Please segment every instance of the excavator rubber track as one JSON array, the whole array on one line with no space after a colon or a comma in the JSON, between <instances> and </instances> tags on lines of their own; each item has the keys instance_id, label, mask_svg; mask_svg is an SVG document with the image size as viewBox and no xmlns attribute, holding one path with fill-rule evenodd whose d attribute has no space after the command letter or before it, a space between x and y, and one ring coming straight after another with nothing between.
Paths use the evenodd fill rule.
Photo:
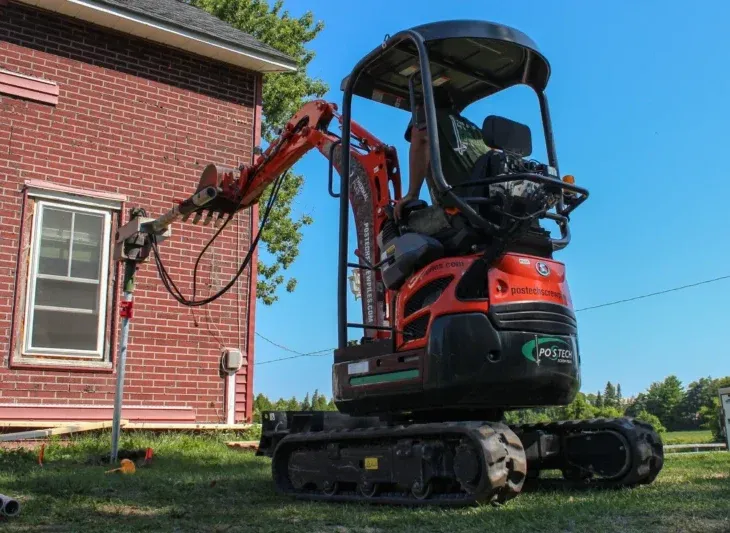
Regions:
<instances>
[{"instance_id":1,"label":"excavator rubber track","mask_svg":"<svg viewBox=\"0 0 730 533\"><path fill-rule=\"evenodd\" d=\"M272 456L272 475L279 493L305 500L344 502L360 502L415 506L426 505L464 506L482 503L500 504L516 496L520 491L526 477L527 464L521 441L506 424L483 422L449 422L323 431L290 433L278 442Z\"/></svg>"},{"instance_id":2,"label":"excavator rubber track","mask_svg":"<svg viewBox=\"0 0 730 533\"><path fill-rule=\"evenodd\" d=\"M536 484L541 487L578 489L587 488L628 488L653 482L663 467L663 446L660 436L651 425L629 418L618 418L612 419L601 418L595 419L519 425L510 426L520 438L525 448L528 460L527 487ZM562 472L562 478L540 478L540 473L547 470L557 470Z\"/></svg>"}]
</instances>

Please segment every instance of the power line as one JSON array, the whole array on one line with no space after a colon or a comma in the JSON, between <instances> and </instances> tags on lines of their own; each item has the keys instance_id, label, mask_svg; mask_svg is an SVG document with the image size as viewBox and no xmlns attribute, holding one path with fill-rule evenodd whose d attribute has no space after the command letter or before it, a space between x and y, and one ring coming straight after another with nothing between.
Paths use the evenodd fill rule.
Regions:
<instances>
[{"instance_id":1,"label":"power line","mask_svg":"<svg viewBox=\"0 0 730 533\"><path fill-rule=\"evenodd\" d=\"M575 313L612 306L674 292L720 281L730 279L730 275L723 276L689 284L629 298L612 301L593 306L577 309ZM256 362L255 365L266 364L305 357L312 356L319 356L332 351L336 348L330 348L313 352L309 352L305 353L294 350L275 342L257 332L256 335L273 345L286 351L297 354L293 356L278 358L260 362Z\"/></svg>"},{"instance_id":2,"label":"power line","mask_svg":"<svg viewBox=\"0 0 730 533\"><path fill-rule=\"evenodd\" d=\"M308 352L306 353L291 349L272 340L257 332L256 335L271 344L288 352L293 353L297 355L257 362L253 364L258 365L266 364L309 356L322 355L327 352L331 352L335 348L329 348L313 352Z\"/></svg>"},{"instance_id":3,"label":"power line","mask_svg":"<svg viewBox=\"0 0 730 533\"><path fill-rule=\"evenodd\" d=\"M576 310L576 313L584 311L616 305L637 300L642 299L678 291L727 279L730 279L730 275L727 275L715 278L677 287L672 288L625 299L617 300Z\"/></svg>"},{"instance_id":4,"label":"power line","mask_svg":"<svg viewBox=\"0 0 730 533\"><path fill-rule=\"evenodd\" d=\"M265 361L255 362L254 365L260 365L278 362L293 359L304 357L313 356L320 356L330 352L334 350L334 348L330 348L322 350L316 352L302 353L292 356L273 359Z\"/></svg>"},{"instance_id":5,"label":"power line","mask_svg":"<svg viewBox=\"0 0 730 533\"><path fill-rule=\"evenodd\" d=\"M303 352L300 352L289 348L280 344L279 344L272 340L266 337L258 332L254 333L259 337L271 344L277 347L286 351L300 355L303 355Z\"/></svg>"}]
</instances>

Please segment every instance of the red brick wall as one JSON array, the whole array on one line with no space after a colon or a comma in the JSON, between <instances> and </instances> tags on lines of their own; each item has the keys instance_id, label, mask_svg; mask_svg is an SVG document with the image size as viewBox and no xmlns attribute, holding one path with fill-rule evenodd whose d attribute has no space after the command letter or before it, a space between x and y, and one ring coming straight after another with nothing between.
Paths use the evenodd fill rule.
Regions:
<instances>
[{"instance_id":1,"label":"red brick wall","mask_svg":"<svg viewBox=\"0 0 730 533\"><path fill-rule=\"evenodd\" d=\"M10 360L11 351L17 349L18 320L13 324L13 301L16 297L16 260L21 247L19 235L24 180L35 179L96 191L120 193L129 197L122 216L128 217L128 207L140 205L155 216L194 191L201 169L209 162L232 165L250 161L254 133L255 96L259 75L11 2L0 9L0 67L57 82L61 91L57 107L0 95L0 354L0 403L113 404L115 373L98 371L16 368ZM152 261L141 267L135 293L135 316L131 327L124 404L194 408L197 422L224 422L224 382L218 371L221 346L248 348L249 280L248 270L228 294L212 304L191 310L176 303L159 281ZM252 212L242 211L216 242L203 261L198 285L207 295L224 285L236 271L239 258L248 247ZM173 237L161 245L162 257L183 293L191 295L193 260L214 230L186 224L173 227ZM236 379L245 385L246 367Z\"/></svg>"}]
</instances>

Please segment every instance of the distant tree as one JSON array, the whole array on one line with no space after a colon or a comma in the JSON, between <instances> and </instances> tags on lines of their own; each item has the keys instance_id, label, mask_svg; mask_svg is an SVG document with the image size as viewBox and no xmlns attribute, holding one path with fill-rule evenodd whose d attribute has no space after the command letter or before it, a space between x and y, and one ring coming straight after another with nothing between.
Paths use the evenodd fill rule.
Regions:
<instances>
[{"instance_id":1,"label":"distant tree","mask_svg":"<svg viewBox=\"0 0 730 533\"><path fill-rule=\"evenodd\" d=\"M703 406L699 412L701 423L701 428L710 430L714 441L721 442L725 440L725 429L722 418L723 418L722 409L719 398L714 398L710 405Z\"/></svg>"},{"instance_id":2,"label":"distant tree","mask_svg":"<svg viewBox=\"0 0 730 533\"><path fill-rule=\"evenodd\" d=\"M576 420L594 418L596 410L588 401L585 394L578 392L574 400L568 405L562 408L559 417L564 420Z\"/></svg>"},{"instance_id":3,"label":"distant tree","mask_svg":"<svg viewBox=\"0 0 730 533\"><path fill-rule=\"evenodd\" d=\"M703 406L711 407L713 403L713 399L716 395L714 386L715 380L710 377L706 377L690 383L684 396L678 407L678 415L681 419L681 423L688 428L699 428L703 422L699 414Z\"/></svg>"},{"instance_id":4,"label":"distant tree","mask_svg":"<svg viewBox=\"0 0 730 533\"><path fill-rule=\"evenodd\" d=\"M600 418L619 418L624 416L624 412L620 408L616 407L609 407L604 405L604 407L598 408L596 410L594 416Z\"/></svg>"},{"instance_id":5,"label":"distant tree","mask_svg":"<svg viewBox=\"0 0 730 533\"><path fill-rule=\"evenodd\" d=\"M652 414L644 410L638 412L634 418L641 421L651 424L657 433L665 433L666 429L661 422L659 418Z\"/></svg>"},{"instance_id":6,"label":"distant tree","mask_svg":"<svg viewBox=\"0 0 730 533\"><path fill-rule=\"evenodd\" d=\"M593 393L589 393L585 395L587 400L592 406L596 407L597 395Z\"/></svg>"},{"instance_id":7,"label":"distant tree","mask_svg":"<svg viewBox=\"0 0 730 533\"><path fill-rule=\"evenodd\" d=\"M254 399L253 414L253 419L254 423L261 423L261 413L265 411L269 411L273 409L273 405L269 399L263 394L259 393Z\"/></svg>"},{"instance_id":8,"label":"distant tree","mask_svg":"<svg viewBox=\"0 0 730 533\"><path fill-rule=\"evenodd\" d=\"M664 381L652 383L646 394L646 410L650 413L658 417L664 426L670 431L680 427L680 418L678 414L678 409L684 397L684 391L680 380L675 375L669 375Z\"/></svg>"},{"instance_id":9,"label":"distant tree","mask_svg":"<svg viewBox=\"0 0 730 533\"><path fill-rule=\"evenodd\" d=\"M324 395L320 394L316 389L312 397L312 409L316 411L328 411L328 404L327 399Z\"/></svg>"},{"instance_id":10,"label":"distant tree","mask_svg":"<svg viewBox=\"0 0 730 533\"><path fill-rule=\"evenodd\" d=\"M559 419L542 409L520 409L522 410L509 411L505 413L504 420L507 424L531 424L543 422L549 422Z\"/></svg>"},{"instance_id":11,"label":"distant tree","mask_svg":"<svg viewBox=\"0 0 730 533\"><path fill-rule=\"evenodd\" d=\"M618 405L616 391L616 389L612 383L608 381L604 390L603 403L603 407L617 407Z\"/></svg>"},{"instance_id":12,"label":"distant tree","mask_svg":"<svg viewBox=\"0 0 730 533\"><path fill-rule=\"evenodd\" d=\"M309 393L307 393L301 405L301 410L306 411L311 410L312 406L312 401L311 403Z\"/></svg>"},{"instance_id":13,"label":"distant tree","mask_svg":"<svg viewBox=\"0 0 730 533\"><path fill-rule=\"evenodd\" d=\"M621 408L623 405L623 398L620 384L617 384L616 389L616 399L619 407Z\"/></svg>"},{"instance_id":14,"label":"distant tree","mask_svg":"<svg viewBox=\"0 0 730 533\"><path fill-rule=\"evenodd\" d=\"M718 442L722 442L726 440L725 429L725 425L723 419L723 413L719 397L719 388L730 387L730 376L726 377L714 380L711 386L711 394L707 405L702 406L699 412L699 416L702 428L711 430L714 440Z\"/></svg>"},{"instance_id":15,"label":"distant tree","mask_svg":"<svg viewBox=\"0 0 730 533\"><path fill-rule=\"evenodd\" d=\"M333 398L328 400L326 396L315 390L313 394L306 393L304 400L300 402L294 397L287 400L280 398L274 403L266 395L259 393L254 400L254 410L253 419L255 423L261 423L261 412L276 410L283 411L287 410L294 411L312 410L317 411L336 411L337 409Z\"/></svg>"},{"instance_id":16,"label":"distant tree","mask_svg":"<svg viewBox=\"0 0 730 533\"><path fill-rule=\"evenodd\" d=\"M301 409L301 405L298 401L295 396L293 396L287 401L286 405L286 409L284 410L296 411L300 411Z\"/></svg>"},{"instance_id":17,"label":"distant tree","mask_svg":"<svg viewBox=\"0 0 730 533\"><path fill-rule=\"evenodd\" d=\"M599 407L599 408L604 406L604 402L603 397L600 391L598 391L596 396L596 400L595 407Z\"/></svg>"},{"instance_id":18,"label":"distant tree","mask_svg":"<svg viewBox=\"0 0 730 533\"><path fill-rule=\"evenodd\" d=\"M279 411L291 410L290 409L290 405L288 401L282 398L279 398L273 405L273 409Z\"/></svg>"},{"instance_id":19,"label":"distant tree","mask_svg":"<svg viewBox=\"0 0 730 533\"><path fill-rule=\"evenodd\" d=\"M647 406L647 399L645 393L639 393L628 405L626 409L626 415L629 416L636 417L638 413L642 412L646 412Z\"/></svg>"}]
</instances>

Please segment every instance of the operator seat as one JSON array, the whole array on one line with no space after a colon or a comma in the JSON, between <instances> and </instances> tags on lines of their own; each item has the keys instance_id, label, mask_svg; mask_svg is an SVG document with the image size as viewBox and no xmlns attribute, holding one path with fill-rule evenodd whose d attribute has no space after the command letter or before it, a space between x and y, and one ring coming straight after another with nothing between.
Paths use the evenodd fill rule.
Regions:
<instances>
[{"instance_id":1,"label":"operator seat","mask_svg":"<svg viewBox=\"0 0 730 533\"><path fill-rule=\"evenodd\" d=\"M462 214L450 215L439 205L430 205L420 199L407 202L402 208L402 218L397 222L398 228L382 232L379 236L379 248L391 257L391 261L382 267L383 281L387 288L397 290L408 277L430 263L442 257L453 257L473 253L481 247L489 244L483 235L472 226ZM468 181L474 181L497 175L510 173L503 152L525 157L532 153L531 133L529 127L501 117L489 116L483 122L482 133L485 143L493 149L478 158ZM453 189L459 196L490 198L496 197L499 191L506 192L503 187L477 185ZM484 218L499 225L501 218L490 205L481 203L473 206ZM530 250L539 251L533 246L529 246Z\"/></svg>"},{"instance_id":2,"label":"operator seat","mask_svg":"<svg viewBox=\"0 0 730 533\"><path fill-rule=\"evenodd\" d=\"M489 115L483 122L482 133L485 143L493 149L478 158L471 175L470 182L494 176L519 172L524 172L524 168L514 168L506 155L515 156L519 159L529 157L532 153L531 129L527 126L503 117ZM553 252L549 231L541 227L539 219L534 219L528 232L510 246L511 251L544 257L550 259ZM500 196L512 195L516 194L510 185L497 184L489 187L476 187L469 191L469 195L495 198L498 203ZM511 209L515 215L524 215L523 210L530 212L534 209L536 199L527 197L520 197L517 202L510 202ZM482 204L474 207L484 218L496 224L500 224L500 217L491 206ZM528 187L533 184L527 182Z\"/></svg>"}]
</instances>

